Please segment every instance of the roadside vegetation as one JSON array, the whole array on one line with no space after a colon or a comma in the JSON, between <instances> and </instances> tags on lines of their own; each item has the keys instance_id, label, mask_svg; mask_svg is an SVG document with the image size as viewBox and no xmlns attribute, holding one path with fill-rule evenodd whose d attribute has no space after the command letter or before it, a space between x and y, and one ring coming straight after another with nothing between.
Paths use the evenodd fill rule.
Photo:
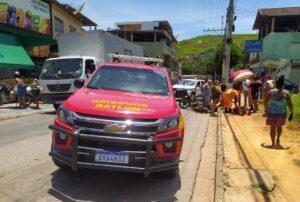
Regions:
<instances>
[{"instance_id":1,"label":"roadside vegetation","mask_svg":"<svg viewBox=\"0 0 300 202\"><path fill-rule=\"evenodd\" d=\"M183 67L183 74L218 74L221 72L221 68L223 55L223 46L222 48L223 35L213 35L211 36L202 36L196 37L191 39L178 42L176 47ZM232 66L236 69L242 69L246 67L249 59L249 54L245 53L243 50L245 40L257 39L257 34L239 34L237 35L233 35L233 41L231 53L231 62Z\"/></svg>"}]
</instances>

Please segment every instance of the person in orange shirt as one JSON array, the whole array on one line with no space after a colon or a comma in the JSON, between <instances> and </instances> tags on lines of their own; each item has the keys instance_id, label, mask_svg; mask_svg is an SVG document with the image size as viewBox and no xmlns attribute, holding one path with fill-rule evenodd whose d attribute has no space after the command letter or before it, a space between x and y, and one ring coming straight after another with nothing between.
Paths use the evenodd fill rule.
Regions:
<instances>
[{"instance_id":1,"label":"person in orange shirt","mask_svg":"<svg viewBox=\"0 0 300 202\"><path fill-rule=\"evenodd\" d=\"M236 103L239 102L240 96L239 97L239 92L237 90L229 89L222 95L225 110L225 114L226 112L230 112L233 110L231 110L233 102L236 101Z\"/></svg>"}]
</instances>

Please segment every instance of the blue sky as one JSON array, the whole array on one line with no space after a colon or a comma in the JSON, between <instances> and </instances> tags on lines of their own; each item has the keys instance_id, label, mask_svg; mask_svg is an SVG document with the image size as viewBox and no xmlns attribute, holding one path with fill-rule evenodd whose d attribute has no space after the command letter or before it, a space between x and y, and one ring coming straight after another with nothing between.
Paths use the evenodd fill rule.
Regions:
<instances>
[{"instance_id":1,"label":"blue sky","mask_svg":"<svg viewBox=\"0 0 300 202\"><path fill-rule=\"evenodd\" d=\"M168 20L173 28L174 35L178 37L178 40L182 40L195 37L203 34L203 28L221 28L221 17L225 15L229 0L108 0L58 0L62 3L68 3L77 8L81 3L86 2L82 13L89 17L99 25L99 28L106 30L108 27L113 28L115 27L114 22L133 21L164 20ZM287 7L300 6L300 0L235 0L235 15L238 17L235 23L236 29L235 33L257 33L251 29L253 24L258 8L281 7ZM212 32L211 32L211 34L217 34Z\"/></svg>"}]
</instances>

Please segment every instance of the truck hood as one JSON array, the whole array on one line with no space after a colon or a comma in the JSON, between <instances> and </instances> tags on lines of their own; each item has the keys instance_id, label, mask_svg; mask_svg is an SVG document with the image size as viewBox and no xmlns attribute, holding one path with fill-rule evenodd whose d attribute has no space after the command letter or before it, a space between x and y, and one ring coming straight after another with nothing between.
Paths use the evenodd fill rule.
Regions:
<instances>
[{"instance_id":1,"label":"truck hood","mask_svg":"<svg viewBox=\"0 0 300 202\"><path fill-rule=\"evenodd\" d=\"M194 87L193 86L179 85L173 85L173 88L176 89L193 89Z\"/></svg>"},{"instance_id":2,"label":"truck hood","mask_svg":"<svg viewBox=\"0 0 300 202\"><path fill-rule=\"evenodd\" d=\"M64 102L64 107L72 111L79 113L100 116L121 118L140 119L157 119L170 117L175 115L179 110L177 105L172 95L165 96L145 94L125 92L105 90L101 90L82 88L78 90Z\"/></svg>"}]
</instances>

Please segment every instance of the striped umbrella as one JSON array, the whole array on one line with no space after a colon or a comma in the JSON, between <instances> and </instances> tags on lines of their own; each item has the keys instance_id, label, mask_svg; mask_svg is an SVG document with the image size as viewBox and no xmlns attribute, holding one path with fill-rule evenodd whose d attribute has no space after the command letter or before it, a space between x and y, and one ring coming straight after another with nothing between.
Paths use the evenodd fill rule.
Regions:
<instances>
[{"instance_id":1,"label":"striped umbrella","mask_svg":"<svg viewBox=\"0 0 300 202\"><path fill-rule=\"evenodd\" d=\"M255 76L255 75L252 71L248 69L243 69L245 70L240 70L233 72L230 76L230 80L232 80L234 82L240 82L244 80Z\"/></svg>"}]
</instances>

